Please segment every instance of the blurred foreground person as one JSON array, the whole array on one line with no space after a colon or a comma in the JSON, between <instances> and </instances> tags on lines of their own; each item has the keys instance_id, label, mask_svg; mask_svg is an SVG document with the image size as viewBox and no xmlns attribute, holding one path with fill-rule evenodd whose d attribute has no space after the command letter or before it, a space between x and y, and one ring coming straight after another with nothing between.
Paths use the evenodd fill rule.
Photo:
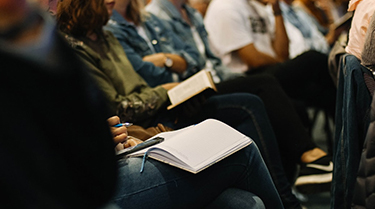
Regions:
<instances>
[{"instance_id":1,"label":"blurred foreground person","mask_svg":"<svg viewBox=\"0 0 375 209\"><path fill-rule=\"evenodd\" d=\"M2 169L0 176L0 208L103 208L114 194L117 172L112 139L106 120L107 116L103 99L84 71L80 61L73 54L71 48L56 34L54 25L50 22L49 15L39 12L28 5L25 0L1 0L0 5L0 61L3 65L0 69L0 93L2 97L0 105L0 165Z\"/></svg>"}]
</instances>

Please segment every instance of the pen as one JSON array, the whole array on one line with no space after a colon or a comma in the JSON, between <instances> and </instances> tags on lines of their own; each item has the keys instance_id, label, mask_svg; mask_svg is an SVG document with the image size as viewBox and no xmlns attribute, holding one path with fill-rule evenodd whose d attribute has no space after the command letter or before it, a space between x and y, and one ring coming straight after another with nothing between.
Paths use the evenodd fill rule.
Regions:
<instances>
[{"instance_id":1,"label":"pen","mask_svg":"<svg viewBox=\"0 0 375 209\"><path fill-rule=\"evenodd\" d=\"M123 127L121 126L129 127L134 124L132 123L127 122L123 123L120 123L113 126L114 127Z\"/></svg>"}]
</instances>

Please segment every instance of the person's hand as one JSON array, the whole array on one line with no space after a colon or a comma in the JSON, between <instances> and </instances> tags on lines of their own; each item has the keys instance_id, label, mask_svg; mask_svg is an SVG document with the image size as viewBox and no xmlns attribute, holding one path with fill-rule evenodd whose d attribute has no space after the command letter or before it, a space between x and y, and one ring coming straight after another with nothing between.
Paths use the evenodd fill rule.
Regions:
<instances>
[{"instance_id":1,"label":"person's hand","mask_svg":"<svg viewBox=\"0 0 375 209\"><path fill-rule=\"evenodd\" d=\"M128 136L127 129L125 126L117 127L112 127L115 125L120 123L120 119L118 116L115 116L108 118L107 121L110 127L111 132L113 136L113 141L114 139L115 144L123 143L127 141Z\"/></svg>"},{"instance_id":2,"label":"person's hand","mask_svg":"<svg viewBox=\"0 0 375 209\"><path fill-rule=\"evenodd\" d=\"M155 53L157 54L153 54L145 56L142 59L143 61L150 62L154 64L155 66L160 67L164 67L164 64L166 59L166 55L163 53Z\"/></svg>"},{"instance_id":3,"label":"person's hand","mask_svg":"<svg viewBox=\"0 0 375 209\"><path fill-rule=\"evenodd\" d=\"M178 85L180 83L177 82L173 82L175 83L168 83L161 85L164 89L169 90Z\"/></svg>"},{"instance_id":4,"label":"person's hand","mask_svg":"<svg viewBox=\"0 0 375 209\"><path fill-rule=\"evenodd\" d=\"M126 148L130 147L135 146L138 144L142 143L143 141L137 138L131 136L130 135L125 143L122 143L123 147Z\"/></svg>"},{"instance_id":5,"label":"person's hand","mask_svg":"<svg viewBox=\"0 0 375 209\"><path fill-rule=\"evenodd\" d=\"M277 14L281 14L281 10L279 2L279 0L270 0L267 2L272 5L273 11L275 15Z\"/></svg>"},{"instance_id":6,"label":"person's hand","mask_svg":"<svg viewBox=\"0 0 375 209\"><path fill-rule=\"evenodd\" d=\"M182 109L182 113L185 114L183 115L189 118L192 117L202 110L203 105L207 99L207 98L204 94L200 94L191 98L182 104L180 105Z\"/></svg>"}]
</instances>

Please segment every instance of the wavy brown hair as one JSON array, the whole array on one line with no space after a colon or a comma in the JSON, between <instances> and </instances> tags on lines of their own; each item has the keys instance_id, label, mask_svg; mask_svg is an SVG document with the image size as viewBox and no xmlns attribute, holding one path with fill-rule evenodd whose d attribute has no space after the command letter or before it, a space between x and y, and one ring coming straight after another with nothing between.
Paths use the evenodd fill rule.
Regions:
<instances>
[{"instance_id":1,"label":"wavy brown hair","mask_svg":"<svg viewBox=\"0 0 375 209\"><path fill-rule=\"evenodd\" d=\"M127 18L131 20L136 25L138 25L143 22L145 17L147 16L147 12L144 9L144 3L141 1L143 0L131 0L127 8L126 13Z\"/></svg>"},{"instance_id":2,"label":"wavy brown hair","mask_svg":"<svg viewBox=\"0 0 375 209\"><path fill-rule=\"evenodd\" d=\"M107 22L109 18L108 12L106 8L103 0L60 0L57 7L56 18L59 29L64 32L72 35L78 37L85 37L89 33L93 32L98 34L102 34L102 28Z\"/></svg>"}]
</instances>

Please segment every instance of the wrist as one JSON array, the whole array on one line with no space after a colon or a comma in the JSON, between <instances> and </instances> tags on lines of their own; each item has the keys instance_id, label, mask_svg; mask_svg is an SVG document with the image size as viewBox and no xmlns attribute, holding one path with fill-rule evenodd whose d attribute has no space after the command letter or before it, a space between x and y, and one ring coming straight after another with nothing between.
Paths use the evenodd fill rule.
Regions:
<instances>
[{"instance_id":1,"label":"wrist","mask_svg":"<svg viewBox=\"0 0 375 209\"><path fill-rule=\"evenodd\" d=\"M168 69L172 67L173 65L173 60L165 54L164 55L165 57L164 62L164 66Z\"/></svg>"},{"instance_id":2,"label":"wrist","mask_svg":"<svg viewBox=\"0 0 375 209\"><path fill-rule=\"evenodd\" d=\"M279 2L278 1L272 4L273 13L275 16L282 15L282 13Z\"/></svg>"},{"instance_id":3,"label":"wrist","mask_svg":"<svg viewBox=\"0 0 375 209\"><path fill-rule=\"evenodd\" d=\"M279 8L279 10L274 10L273 12L274 16L282 16L282 12Z\"/></svg>"}]
</instances>

